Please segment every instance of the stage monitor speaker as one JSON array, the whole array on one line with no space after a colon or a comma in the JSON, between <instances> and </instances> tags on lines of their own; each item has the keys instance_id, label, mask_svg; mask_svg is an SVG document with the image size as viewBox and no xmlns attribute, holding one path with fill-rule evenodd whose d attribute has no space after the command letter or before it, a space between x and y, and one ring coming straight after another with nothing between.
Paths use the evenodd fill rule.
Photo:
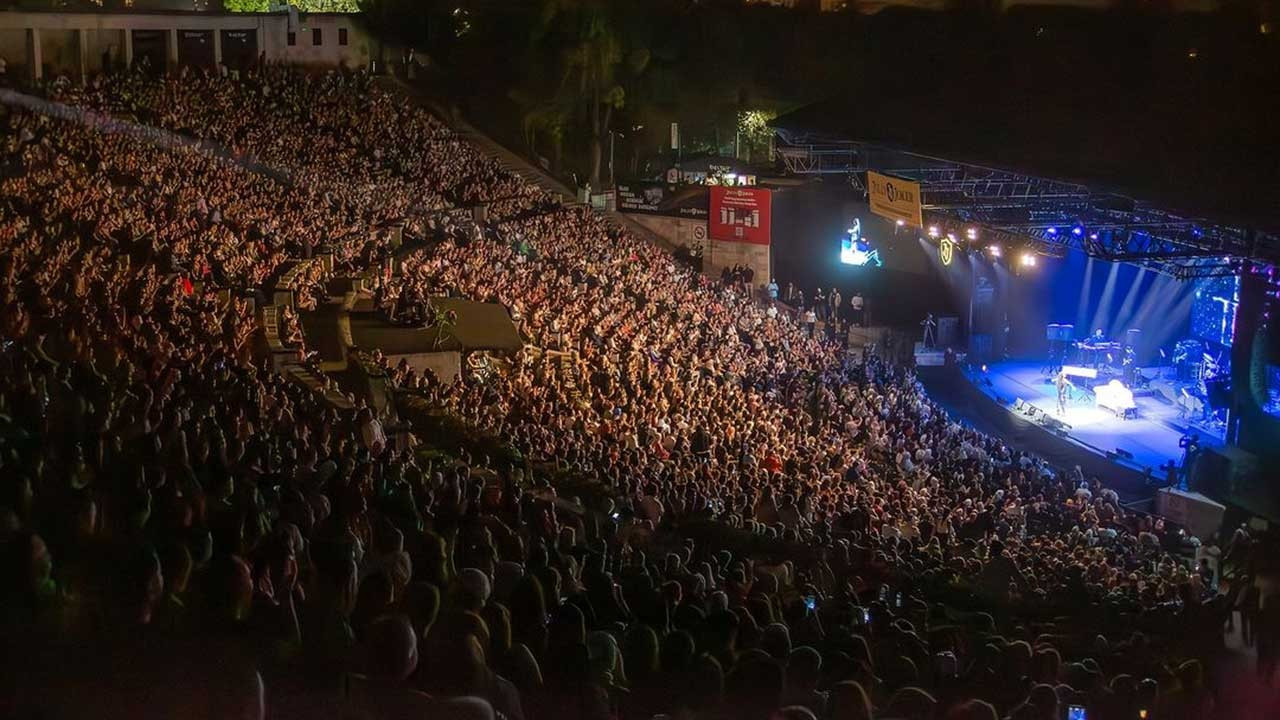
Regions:
<instances>
[{"instance_id":1,"label":"stage monitor speaker","mask_svg":"<svg viewBox=\"0 0 1280 720\"><path fill-rule=\"evenodd\" d=\"M1041 425L1052 432L1065 436L1070 432L1071 426L1047 413L1041 412L1039 421Z\"/></svg>"},{"instance_id":2,"label":"stage monitor speaker","mask_svg":"<svg viewBox=\"0 0 1280 720\"><path fill-rule=\"evenodd\" d=\"M1160 379L1150 381L1150 387L1151 387L1157 400L1169 405L1173 405L1177 403L1179 392L1171 383L1166 380Z\"/></svg>"},{"instance_id":3,"label":"stage monitor speaker","mask_svg":"<svg viewBox=\"0 0 1280 720\"><path fill-rule=\"evenodd\" d=\"M1074 325L1070 324L1064 324L1052 323L1046 326L1046 339L1050 341L1069 342L1074 341Z\"/></svg>"}]
</instances>

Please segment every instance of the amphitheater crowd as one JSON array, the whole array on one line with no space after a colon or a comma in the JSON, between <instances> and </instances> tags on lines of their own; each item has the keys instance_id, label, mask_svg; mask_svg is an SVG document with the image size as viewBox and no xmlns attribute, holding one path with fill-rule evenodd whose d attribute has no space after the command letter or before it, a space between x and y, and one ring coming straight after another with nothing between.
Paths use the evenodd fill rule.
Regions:
<instances>
[{"instance_id":1,"label":"amphitheater crowd","mask_svg":"<svg viewBox=\"0 0 1280 720\"><path fill-rule=\"evenodd\" d=\"M0 647L0 715L8 717L256 717L894 720L1059 720L1073 703L1094 719L1213 717L1214 693L1207 669L1237 596L1180 558L1187 538L1122 508L1114 491L959 425L926 396L910 369L854 355L737 288L705 277L583 208L563 207L453 134L447 126L360 74L311 75L269 66L235 80L188 72L160 81L132 73L38 88L40 103L0 110L0 268L4 277L0 321ZM400 274L374 273L379 303L421 319L428 298L446 294L502 303L520 323L527 347L496 371L446 384L398 365L388 375L466 429L465 441L447 446L420 429L414 450L387 438L384 421L359 401L348 411L270 370L255 309L287 260L333 252L333 276L379 269L392 254L384 227L401 222L424 242L399 257ZM440 220L443 209L487 205L485 232L459 233ZM1279 627L1273 603L1252 620L1261 658L1270 658ZM1238 578L1248 573L1254 550L1246 532L1225 547ZM324 301L325 277L309 278L300 310ZM304 342L301 326L289 316L285 340Z\"/></svg>"}]
</instances>

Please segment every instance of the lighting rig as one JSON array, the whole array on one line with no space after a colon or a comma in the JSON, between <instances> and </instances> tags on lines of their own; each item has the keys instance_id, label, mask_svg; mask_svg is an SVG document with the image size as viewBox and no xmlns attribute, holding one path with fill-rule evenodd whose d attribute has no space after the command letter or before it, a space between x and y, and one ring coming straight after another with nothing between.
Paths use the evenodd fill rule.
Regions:
<instances>
[{"instance_id":1,"label":"lighting rig","mask_svg":"<svg viewBox=\"0 0 1280 720\"><path fill-rule=\"evenodd\" d=\"M831 142L823 138L798 138L778 133L789 154L788 169L798 174L845 173L854 187L865 190L865 173L868 169L920 183L925 232L935 243L950 236L972 248L998 246L1007 251L1005 258L1014 262L1016 247L1036 255L1063 256L1069 248L1103 260L1142 265L1180 279L1238 275L1249 261L1271 265L1280 264L1280 235L1250 228L1179 215L1115 193L1095 191L1087 186L934 157L863 142ZM825 157L827 152L842 155L837 168L816 163L792 162L794 154Z\"/></svg>"}]
</instances>

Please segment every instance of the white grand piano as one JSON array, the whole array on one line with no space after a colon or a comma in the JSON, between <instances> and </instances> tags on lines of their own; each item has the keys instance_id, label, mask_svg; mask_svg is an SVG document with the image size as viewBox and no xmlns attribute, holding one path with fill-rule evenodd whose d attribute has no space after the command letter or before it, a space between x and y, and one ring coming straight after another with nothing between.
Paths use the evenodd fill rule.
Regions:
<instances>
[{"instance_id":1,"label":"white grand piano","mask_svg":"<svg viewBox=\"0 0 1280 720\"><path fill-rule=\"evenodd\" d=\"M1093 390L1096 407L1109 410L1121 418L1128 418L1136 409L1133 392L1117 379L1112 379L1108 383L1094 386Z\"/></svg>"}]
</instances>

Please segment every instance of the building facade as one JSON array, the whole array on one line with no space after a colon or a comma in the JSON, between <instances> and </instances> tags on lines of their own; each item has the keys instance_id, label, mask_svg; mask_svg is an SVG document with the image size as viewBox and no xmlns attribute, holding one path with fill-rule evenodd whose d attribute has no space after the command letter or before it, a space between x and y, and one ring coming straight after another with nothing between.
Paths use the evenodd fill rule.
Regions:
<instances>
[{"instance_id":1,"label":"building facade","mask_svg":"<svg viewBox=\"0 0 1280 720\"><path fill-rule=\"evenodd\" d=\"M0 57L5 60L9 76L33 79L62 75L83 82L96 73L142 63L158 72L187 66L236 69L247 68L260 60L326 67L365 68L375 56L376 44L358 23L359 15L348 14L147 12L78 12L0 11Z\"/></svg>"}]
</instances>

